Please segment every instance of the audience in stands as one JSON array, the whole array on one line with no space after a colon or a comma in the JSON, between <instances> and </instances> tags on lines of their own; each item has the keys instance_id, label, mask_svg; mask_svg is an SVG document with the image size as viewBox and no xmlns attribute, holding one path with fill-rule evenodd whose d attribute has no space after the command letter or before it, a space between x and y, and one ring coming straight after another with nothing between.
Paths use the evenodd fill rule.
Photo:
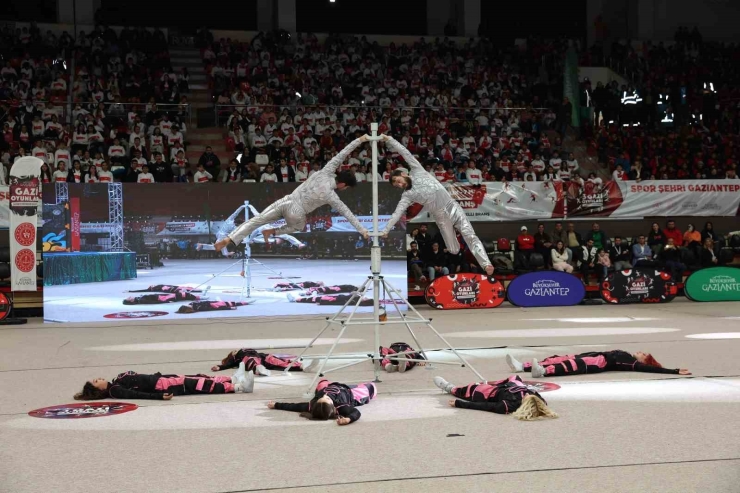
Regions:
<instances>
[{"instance_id":1,"label":"audience in stands","mask_svg":"<svg viewBox=\"0 0 740 493\"><path fill-rule=\"evenodd\" d=\"M485 180L526 181L527 166L535 153L549 161L556 151L562 151L559 138L550 144L548 130L556 128L553 108L558 107L559 82L548 84L541 75L539 63L526 56L532 52L549 52L555 46L545 41L531 40L525 48L499 48L487 39L473 39L461 47L446 39L429 42L422 39L412 45L382 47L363 38L330 36L322 43L312 33L288 37L264 32L246 44L228 39L215 40L203 31L200 37L203 59L218 106L219 120L229 128L228 147L244 155L239 167L255 161L258 154L267 154L268 161L275 166L283 156L292 170L296 167L290 162L322 165L359 132L366 133L370 122L380 122L379 132L395 135L404 145L424 159L435 156L449 175L440 173L437 179L477 184ZM569 174L556 167L550 172L544 167L527 175L532 181L568 179ZM380 173L390 164L391 170L399 165L398 157L381 147ZM355 154L357 170L370 164L369 144ZM508 60L516 57L517 65L509 66ZM504 164L518 162L516 169Z\"/></svg>"},{"instance_id":2,"label":"audience in stands","mask_svg":"<svg viewBox=\"0 0 740 493\"><path fill-rule=\"evenodd\" d=\"M555 244L555 248L552 249L551 256L552 267L556 270L563 272L572 273L573 271L573 266L572 264L573 260L571 250L567 248L562 240L557 240Z\"/></svg>"},{"instance_id":3,"label":"audience in stands","mask_svg":"<svg viewBox=\"0 0 740 493\"><path fill-rule=\"evenodd\" d=\"M650 267L655 265L653 258L653 252L648 244L646 244L644 235L640 235L638 238L638 243L634 245L632 250L633 256L632 263L633 267Z\"/></svg>"},{"instance_id":4,"label":"audience in stands","mask_svg":"<svg viewBox=\"0 0 740 493\"><path fill-rule=\"evenodd\" d=\"M627 270L632 267L631 260L631 255L630 248L627 246L622 244L622 237L616 236L613 244L609 250L610 259L616 271Z\"/></svg>"}]
</instances>

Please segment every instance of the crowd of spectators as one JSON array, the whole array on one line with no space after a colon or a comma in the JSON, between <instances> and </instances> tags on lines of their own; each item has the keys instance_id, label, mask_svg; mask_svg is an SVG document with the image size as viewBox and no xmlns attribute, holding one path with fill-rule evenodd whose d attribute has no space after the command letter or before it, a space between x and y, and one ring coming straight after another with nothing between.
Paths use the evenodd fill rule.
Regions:
<instances>
[{"instance_id":1,"label":"crowd of spectators","mask_svg":"<svg viewBox=\"0 0 740 493\"><path fill-rule=\"evenodd\" d=\"M559 111L571 104L558 98L559 83L549 83L541 74L541 49L547 41L532 42L524 47L501 48L484 39L473 39L460 46L448 39L420 40L411 45L382 46L359 37L330 36L321 43L315 35L301 34L294 38L278 32L257 36L248 44L227 39L213 40L205 30L200 35L204 63L214 95L220 122L228 127L228 147L241 155L228 174L222 172L220 181L300 181L314 169L318 169L350 140L369 131L369 122L379 122L379 132L390 134L424 160L435 157L440 162L430 170L442 181L479 182L489 180L569 180L578 170L578 162L564 149L555 129ZM360 182L372 172L369 146L357 150L350 160ZM381 149L380 177L399 165L398 158Z\"/></svg>"},{"instance_id":2,"label":"crowd of spectators","mask_svg":"<svg viewBox=\"0 0 740 493\"><path fill-rule=\"evenodd\" d=\"M0 96L3 111L0 117L4 135L2 152L3 177L7 175L6 167L20 157L31 155L43 159L42 182L172 181L188 174L192 182L193 175L185 157L187 126L190 114L187 98L189 76L186 69L176 74L170 64L166 37L161 30L133 29L126 27L119 33L106 26L97 27L89 33L80 32L75 40L67 31L57 37L49 31L44 38L33 26L18 33L3 30L2 42L9 56L0 70L3 85ZM69 94L73 102L70 113L64 112ZM32 58L31 53L38 53L47 58ZM74 83L69 87L72 69Z\"/></svg>"},{"instance_id":3,"label":"crowd of spectators","mask_svg":"<svg viewBox=\"0 0 740 493\"><path fill-rule=\"evenodd\" d=\"M72 45L72 38L65 32L59 38L50 32L43 34L35 24L17 29L7 25L0 29L0 121L3 137L0 143L0 183L6 183L7 168L17 156L29 155L36 144L40 142L46 155L47 147L43 142L49 142L52 155L65 132L65 107L69 79L67 69L69 49Z\"/></svg>"},{"instance_id":4,"label":"crowd of spectators","mask_svg":"<svg viewBox=\"0 0 740 493\"><path fill-rule=\"evenodd\" d=\"M513 242L503 238L486 246L498 274L512 274L547 269L580 274L584 283L588 284L590 278L601 280L611 271L645 267L655 267L670 273L676 282L682 282L685 271L732 264L735 249L740 249L740 237L736 232L720 233L715 230L711 221L707 221L701 230L687 222L685 231L681 231L674 220L668 219L663 226L653 223L649 231L631 237L609 236L596 221L587 232L578 232L574 223L556 223L549 233L544 223L537 224L537 233L531 234L526 226L520 227L520 233ZM407 236L407 261L410 280L416 283L430 282L439 276L463 272L482 272L460 238L461 253L454 255L449 253L440 234L430 234L426 225L422 224Z\"/></svg>"},{"instance_id":5,"label":"crowd of spectators","mask_svg":"<svg viewBox=\"0 0 740 493\"><path fill-rule=\"evenodd\" d=\"M615 42L608 51L602 46L596 45L582 55L581 64L610 66L630 79L630 85L620 85L615 81L605 86L598 84L593 88L588 80L582 82L580 107L591 107L593 120L597 125L594 135L590 139L590 151L611 168L614 179L646 180L707 179L737 179L740 139L740 73L736 62L740 57L740 46L733 43L704 42L699 32L682 28L677 32L674 43L655 43L647 41L638 43Z\"/></svg>"}]
</instances>

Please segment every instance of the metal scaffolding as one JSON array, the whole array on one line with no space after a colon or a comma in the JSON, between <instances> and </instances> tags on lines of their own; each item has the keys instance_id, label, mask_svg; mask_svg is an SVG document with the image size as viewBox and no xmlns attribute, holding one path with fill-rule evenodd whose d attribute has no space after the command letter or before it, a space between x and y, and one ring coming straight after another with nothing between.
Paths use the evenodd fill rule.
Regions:
<instances>
[{"instance_id":1,"label":"metal scaffolding","mask_svg":"<svg viewBox=\"0 0 740 493\"><path fill-rule=\"evenodd\" d=\"M109 210L110 238L110 250L122 250L124 247L123 220L123 208L122 183L108 183Z\"/></svg>"},{"instance_id":2,"label":"metal scaffolding","mask_svg":"<svg viewBox=\"0 0 740 493\"><path fill-rule=\"evenodd\" d=\"M68 203L68 182L55 182L56 204Z\"/></svg>"}]
</instances>

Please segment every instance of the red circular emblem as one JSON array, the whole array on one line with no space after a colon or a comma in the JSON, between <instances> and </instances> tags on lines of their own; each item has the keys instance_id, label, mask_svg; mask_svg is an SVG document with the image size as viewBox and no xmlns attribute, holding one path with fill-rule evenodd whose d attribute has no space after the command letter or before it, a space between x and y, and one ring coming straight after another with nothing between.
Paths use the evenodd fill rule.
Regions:
<instances>
[{"instance_id":1,"label":"red circular emblem","mask_svg":"<svg viewBox=\"0 0 740 493\"><path fill-rule=\"evenodd\" d=\"M29 223L22 223L15 229L14 234L15 239L21 246L27 247L33 245L35 241L36 237L36 233L35 229L33 225Z\"/></svg>"},{"instance_id":2,"label":"red circular emblem","mask_svg":"<svg viewBox=\"0 0 740 493\"><path fill-rule=\"evenodd\" d=\"M128 319L149 318L161 316L168 315L168 312L158 311L133 311L131 312L121 312L104 315L104 318L113 319Z\"/></svg>"},{"instance_id":3,"label":"red circular emblem","mask_svg":"<svg viewBox=\"0 0 740 493\"><path fill-rule=\"evenodd\" d=\"M36 262L36 256L34 252L29 249L25 248L16 253L15 259L15 264L17 268L21 271L26 273L30 272L35 268Z\"/></svg>"},{"instance_id":4,"label":"red circular emblem","mask_svg":"<svg viewBox=\"0 0 740 493\"><path fill-rule=\"evenodd\" d=\"M136 410L138 406L133 404L118 402L92 402L90 403L84 403L68 404L48 407L30 411L28 415L34 417L52 419L74 419L100 417L114 415Z\"/></svg>"}]
</instances>

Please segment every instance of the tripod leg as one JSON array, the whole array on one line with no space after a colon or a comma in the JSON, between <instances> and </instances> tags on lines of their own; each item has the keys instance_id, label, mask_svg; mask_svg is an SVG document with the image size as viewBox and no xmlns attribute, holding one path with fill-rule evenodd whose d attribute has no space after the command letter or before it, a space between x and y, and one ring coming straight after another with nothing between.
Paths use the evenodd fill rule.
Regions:
<instances>
[{"instance_id":1,"label":"tripod leg","mask_svg":"<svg viewBox=\"0 0 740 493\"><path fill-rule=\"evenodd\" d=\"M430 362L426 367L432 370L434 367L421 344L416 337L414 332L409 323L404 323L411 336L416 346L425 359ZM395 299L391 297L394 306L400 318L405 318L398 305ZM398 292L384 281L383 283L386 290L394 294Z\"/></svg>"},{"instance_id":2,"label":"tripod leg","mask_svg":"<svg viewBox=\"0 0 740 493\"><path fill-rule=\"evenodd\" d=\"M322 362L305 394L308 395L315 387L316 382L322 374L326 364L332 355L348 326L346 322L350 321L359 307L363 297L359 293L364 292L370 280L369 278L358 292L357 300L353 309L346 320L341 322L342 328L328 352L323 358ZM344 306L343 309L354 299L353 295ZM336 318L339 314L339 313L334 316L332 320ZM305 354L307 348L303 349ZM317 336L314 341L319 337ZM329 324L332 323L330 320Z\"/></svg>"},{"instance_id":3,"label":"tripod leg","mask_svg":"<svg viewBox=\"0 0 740 493\"><path fill-rule=\"evenodd\" d=\"M479 378L482 383L488 381L473 367L464 358L433 326L430 321L427 321L426 324L434 333L439 339L443 341L446 347L450 349L466 368L467 367ZM424 318L421 315L414 307L404 300L408 308L417 316L422 319ZM393 293L399 296L399 298L403 299L400 293L392 286L386 283L388 289Z\"/></svg>"},{"instance_id":4,"label":"tripod leg","mask_svg":"<svg viewBox=\"0 0 740 493\"><path fill-rule=\"evenodd\" d=\"M288 372L291 364L296 361L300 360L302 357L319 337L325 332L344 311L355 298L350 297L343 307L335 314L331 318L327 319L327 322L323 329L306 345L298 356L289 361L289 366L284 370L284 374ZM368 279L363 285L358 292L363 293L367 290ZM356 305L352 313L357 309ZM359 299L361 301L362 297L360 295ZM359 301L357 303L359 306Z\"/></svg>"}]
</instances>

